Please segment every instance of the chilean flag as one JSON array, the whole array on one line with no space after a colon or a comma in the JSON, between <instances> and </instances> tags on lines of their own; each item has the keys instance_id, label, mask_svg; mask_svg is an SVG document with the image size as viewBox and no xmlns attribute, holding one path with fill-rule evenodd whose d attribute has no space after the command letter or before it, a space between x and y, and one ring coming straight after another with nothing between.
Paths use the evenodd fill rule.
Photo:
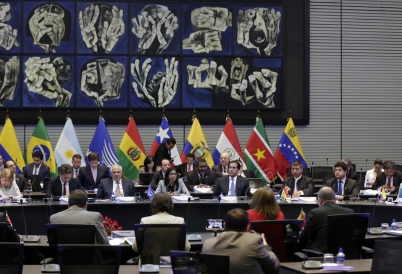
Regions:
<instances>
[{"instance_id":1,"label":"chilean flag","mask_svg":"<svg viewBox=\"0 0 402 274\"><path fill-rule=\"evenodd\" d=\"M166 117L162 117L162 121L151 148L149 152L149 155L155 155L155 153L160 144L166 142L168 138L174 138L170 128L170 126ZM175 166L182 164L178 151L177 146L174 146L172 150L171 151L171 158L175 160L173 162Z\"/></svg>"},{"instance_id":2,"label":"chilean flag","mask_svg":"<svg viewBox=\"0 0 402 274\"><path fill-rule=\"evenodd\" d=\"M244 158L238 139L232 120L228 117L226 121L226 124L222 132L215 149L212 156L215 164L220 164L220 154L224 152L228 152L230 156L230 161L240 159L243 163L243 169L247 169Z\"/></svg>"}]
</instances>

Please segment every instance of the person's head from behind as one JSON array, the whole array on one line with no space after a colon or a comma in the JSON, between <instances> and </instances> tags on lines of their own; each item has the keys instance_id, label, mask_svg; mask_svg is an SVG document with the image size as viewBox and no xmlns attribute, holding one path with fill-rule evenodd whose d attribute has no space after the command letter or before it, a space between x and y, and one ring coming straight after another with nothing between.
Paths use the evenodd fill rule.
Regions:
<instances>
[{"instance_id":1,"label":"person's head from behind","mask_svg":"<svg viewBox=\"0 0 402 274\"><path fill-rule=\"evenodd\" d=\"M4 188L9 188L11 185L14 179L14 173L12 169L8 168L4 168L2 172L1 173L0 178L1 176L0 182L1 180L1 186L6 187Z\"/></svg>"},{"instance_id":2,"label":"person's head from behind","mask_svg":"<svg viewBox=\"0 0 402 274\"><path fill-rule=\"evenodd\" d=\"M380 174L382 171L383 162L381 158L376 158L374 161L374 171L376 174Z\"/></svg>"},{"instance_id":3,"label":"person's head from behind","mask_svg":"<svg viewBox=\"0 0 402 274\"><path fill-rule=\"evenodd\" d=\"M333 201L334 202L336 198L335 199L335 194L332 188L328 187L322 187L319 191L317 196L318 202L317 202L319 206L323 206L326 202L331 201Z\"/></svg>"},{"instance_id":4,"label":"person's head from behind","mask_svg":"<svg viewBox=\"0 0 402 274\"><path fill-rule=\"evenodd\" d=\"M78 189L71 192L68 198L68 207L75 206L73 205L77 206L86 210L87 209L88 201L88 197L86 194L83 190Z\"/></svg>"},{"instance_id":5,"label":"person's head from behind","mask_svg":"<svg viewBox=\"0 0 402 274\"><path fill-rule=\"evenodd\" d=\"M171 214L172 211L174 206L171 196L167 193L161 192L155 194L150 203L151 209L153 214L156 214L165 212L169 214Z\"/></svg>"},{"instance_id":6,"label":"person's head from behind","mask_svg":"<svg viewBox=\"0 0 402 274\"><path fill-rule=\"evenodd\" d=\"M148 155L144 160L144 168L145 172L153 172L154 170L154 157L150 155Z\"/></svg>"},{"instance_id":7,"label":"person's head from behind","mask_svg":"<svg viewBox=\"0 0 402 274\"><path fill-rule=\"evenodd\" d=\"M249 224L249 217L247 212L243 209L239 208L237 208L230 210L226 215L224 220L225 222L225 231L229 231L246 232Z\"/></svg>"},{"instance_id":8,"label":"person's head from behind","mask_svg":"<svg viewBox=\"0 0 402 274\"><path fill-rule=\"evenodd\" d=\"M274 193L271 189L266 186L263 187L258 189L253 195L252 203L251 204L250 208L255 211L259 212L259 216L263 217L268 220L276 219L280 210L280 208L275 198L275 194Z\"/></svg>"}]
</instances>

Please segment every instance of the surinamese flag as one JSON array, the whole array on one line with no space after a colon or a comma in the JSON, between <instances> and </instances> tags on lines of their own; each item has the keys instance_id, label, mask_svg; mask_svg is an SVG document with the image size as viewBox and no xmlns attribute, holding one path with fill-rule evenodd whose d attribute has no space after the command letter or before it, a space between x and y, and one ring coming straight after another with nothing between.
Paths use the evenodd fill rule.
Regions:
<instances>
[{"instance_id":1,"label":"surinamese flag","mask_svg":"<svg viewBox=\"0 0 402 274\"><path fill-rule=\"evenodd\" d=\"M139 174L140 166L144 164L144 160L146 157L145 151L142 142L135 122L133 117L130 117L128 125L122 139L118 150L117 151L117 157L121 166L122 166L124 176L132 180L137 179Z\"/></svg>"},{"instance_id":2,"label":"surinamese flag","mask_svg":"<svg viewBox=\"0 0 402 274\"><path fill-rule=\"evenodd\" d=\"M232 120L228 117L227 120L212 156L215 164L220 164L220 154L224 152L229 153L230 159L231 161L240 159L243 163L243 169L247 169L241 148L238 139Z\"/></svg>"},{"instance_id":3,"label":"surinamese flag","mask_svg":"<svg viewBox=\"0 0 402 274\"><path fill-rule=\"evenodd\" d=\"M168 138L174 138L167 119L168 118L164 117L163 116L161 124L156 135L153 143L151 148L149 152L149 155L155 155L155 153L160 144L166 142ZM175 145L170 152L171 153L171 157L174 161L173 162L175 166L182 164L182 162L176 145Z\"/></svg>"},{"instance_id":4,"label":"surinamese flag","mask_svg":"<svg viewBox=\"0 0 402 274\"><path fill-rule=\"evenodd\" d=\"M14 161L16 165L16 171L21 174L23 169L25 166L25 161L21 150L12 122L10 118L8 118L3 128L2 132L0 136L0 153L3 158L3 162L10 160Z\"/></svg>"},{"instance_id":5,"label":"surinamese flag","mask_svg":"<svg viewBox=\"0 0 402 274\"><path fill-rule=\"evenodd\" d=\"M68 118L62 131L54 151L56 159L57 165L59 168L63 164L71 164L73 155L78 154L83 157L82 151L77 137L76 132L71 119ZM81 161L81 166L86 166L85 161Z\"/></svg>"},{"instance_id":6,"label":"surinamese flag","mask_svg":"<svg viewBox=\"0 0 402 274\"><path fill-rule=\"evenodd\" d=\"M40 117L37 125L26 148L26 163L33 163L33 158L32 154L36 151L39 150L43 153L44 157L43 161L50 169L50 176L53 177L58 174L57 166L55 158L52 147L50 142L45 124L42 118Z\"/></svg>"},{"instance_id":7,"label":"surinamese flag","mask_svg":"<svg viewBox=\"0 0 402 274\"><path fill-rule=\"evenodd\" d=\"M249 140L244 151L244 154L248 170L252 170L254 172L255 176L264 179L268 182L274 181L277 176L275 159L274 159L272 151L269 144L268 138L266 134L264 126L261 119L257 118L256 124L252 132Z\"/></svg>"},{"instance_id":8,"label":"surinamese flag","mask_svg":"<svg viewBox=\"0 0 402 274\"><path fill-rule=\"evenodd\" d=\"M184 146L183 150L181 154L181 160L184 164L186 162L186 158L188 153L193 153L198 161L200 159L205 159L207 163L211 169L214 164L213 159L203 132L200 124L197 118L195 117L191 128Z\"/></svg>"},{"instance_id":9,"label":"surinamese flag","mask_svg":"<svg viewBox=\"0 0 402 274\"><path fill-rule=\"evenodd\" d=\"M288 122L280 141L274 155L276 162L278 174L279 173L283 179L287 177L286 169L291 167L291 163L296 160L301 161L303 168L307 168L306 160L299 139L297 132L292 119L289 118Z\"/></svg>"},{"instance_id":10,"label":"surinamese flag","mask_svg":"<svg viewBox=\"0 0 402 274\"><path fill-rule=\"evenodd\" d=\"M105 123L104 119L100 117L98 125L91 142L86 155L87 156L92 152L97 152L99 156L100 160L100 165L105 166L109 168L114 164L119 164L112 142ZM87 165L89 165L87 157L86 157Z\"/></svg>"}]
</instances>

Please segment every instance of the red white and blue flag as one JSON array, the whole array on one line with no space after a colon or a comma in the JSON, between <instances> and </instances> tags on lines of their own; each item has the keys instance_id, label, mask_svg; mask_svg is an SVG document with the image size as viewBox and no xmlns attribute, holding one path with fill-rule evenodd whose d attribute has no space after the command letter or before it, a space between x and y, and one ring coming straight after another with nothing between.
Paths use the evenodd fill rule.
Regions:
<instances>
[{"instance_id":1,"label":"red white and blue flag","mask_svg":"<svg viewBox=\"0 0 402 274\"><path fill-rule=\"evenodd\" d=\"M168 138L174 138L167 119L166 117L162 117L162 121L154 140L154 141L151 148L149 152L149 155L155 155L155 153L160 144L166 142ZM175 166L182 164L178 151L177 146L174 146L172 150L170 151L171 155L171 157L174 161L173 162Z\"/></svg>"},{"instance_id":2,"label":"red white and blue flag","mask_svg":"<svg viewBox=\"0 0 402 274\"><path fill-rule=\"evenodd\" d=\"M243 163L243 169L247 169L244 158L238 139L232 120L228 117L224 128L219 139L212 156L215 164L220 164L220 154L224 152L229 153L230 159L231 161L240 159Z\"/></svg>"}]
</instances>

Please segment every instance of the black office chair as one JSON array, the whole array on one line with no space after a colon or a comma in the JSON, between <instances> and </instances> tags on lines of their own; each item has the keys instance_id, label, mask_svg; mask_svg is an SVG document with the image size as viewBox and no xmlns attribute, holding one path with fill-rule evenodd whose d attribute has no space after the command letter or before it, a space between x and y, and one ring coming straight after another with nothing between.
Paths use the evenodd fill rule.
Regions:
<instances>
[{"instance_id":1,"label":"black office chair","mask_svg":"<svg viewBox=\"0 0 402 274\"><path fill-rule=\"evenodd\" d=\"M53 257L53 261L56 263L58 261L57 256L57 244L95 244L95 240L96 230L94 225L67 224L46 224L47 236L49 245L51 249ZM47 263L49 262L47 259Z\"/></svg>"},{"instance_id":2,"label":"black office chair","mask_svg":"<svg viewBox=\"0 0 402 274\"><path fill-rule=\"evenodd\" d=\"M18 243L20 242L20 238L18 234L12 227L9 223L5 222L0 222L0 242L13 242Z\"/></svg>"},{"instance_id":3,"label":"black office chair","mask_svg":"<svg viewBox=\"0 0 402 274\"><path fill-rule=\"evenodd\" d=\"M278 258L280 262L288 262L293 260L293 255L296 250L296 245L300 230L301 230L302 220L290 219L288 220L276 220L254 221L251 222L251 230L254 230L259 233L264 233L267 243L271 246L272 250ZM291 246L293 248L289 248L289 253L287 246Z\"/></svg>"},{"instance_id":4,"label":"black office chair","mask_svg":"<svg viewBox=\"0 0 402 274\"><path fill-rule=\"evenodd\" d=\"M402 270L402 262L401 258L402 250L402 241L388 240L376 240L374 244L374 253L371 270L370 274L379 274L400 273Z\"/></svg>"},{"instance_id":5,"label":"black office chair","mask_svg":"<svg viewBox=\"0 0 402 274\"><path fill-rule=\"evenodd\" d=\"M92 244L90 245L57 245L58 257L58 262L61 274L118 274L121 258L122 246L117 246Z\"/></svg>"},{"instance_id":6,"label":"black office chair","mask_svg":"<svg viewBox=\"0 0 402 274\"><path fill-rule=\"evenodd\" d=\"M326 171L333 171L333 168L328 166L313 166L315 167L311 167L311 177L314 179L322 179L323 177L323 172Z\"/></svg>"},{"instance_id":7,"label":"black office chair","mask_svg":"<svg viewBox=\"0 0 402 274\"><path fill-rule=\"evenodd\" d=\"M334 179L334 171L332 170L330 171L323 171L322 174L322 178L321 176L323 186L326 186L328 181L332 179L333 177Z\"/></svg>"},{"instance_id":8,"label":"black office chair","mask_svg":"<svg viewBox=\"0 0 402 274\"><path fill-rule=\"evenodd\" d=\"M327 228L327 249L326 253L338 254L338 249L342 247L345 254L345 258L349 260L352 259L361 259L361 254L370 216L370 213L352 213L350 214L342 214L328 215ZM304 250L308 256L321 257L325 253L313 250ZM295 255L300 259L303 259L304 254L298 251Z\"/></svg>"},{"instance_id":9,"label":"black office chair","mask_svg":"<svg viewBox=\"0 0 402 274\"><path fill-rule=\"evenodd\" d=\"M0 242L0 274L22 274L23 270L24 256L24 244L20 243Z\"/></svg>"},{"instance_id":10,"label":"black office chair","mask_svg":"<svg viewBox=\"0 0 402 274\"><path fill-rule=\"evenodd\" d=\"M8 242L7 237L8 239L8 226L9 224L5 222L0 222L0 241L3 242Z\"/></svg>"},{"instance_id":11,"label":"black office chair","mask_svg":"<svg viewBox=\"0 0 402 274\"><path fill-rule=\"evenodd\" d=\"M183 251L185 250L186 234L186 224L134 224L134 227L136 242L141 259L141 264L155 264L159 265L160 261L160 256L170 256L170 250L178 250Z\"/></svg>"},{"instance_id":12,"label":"black office chair","mask_svg":"<svg viewBox=\"0 0 402 274\"><path fill-rule=\"evenodd\" d=\"M395 165L395 170L400 171L402 171L402 165Z\"/></svg>"},{"instance_id":13,"label":"black office chair","mask_svg":"<svg viewBox=\"0 0 402 274\"><path fill-rule=\"evenodd\" d=\"M188 274L192 273L209 274L230 274L230 258L228 255L224 255L205 253L192 252L176 251L170 251L170 255L173 274Z\"/></svg>"}]
</instances>

